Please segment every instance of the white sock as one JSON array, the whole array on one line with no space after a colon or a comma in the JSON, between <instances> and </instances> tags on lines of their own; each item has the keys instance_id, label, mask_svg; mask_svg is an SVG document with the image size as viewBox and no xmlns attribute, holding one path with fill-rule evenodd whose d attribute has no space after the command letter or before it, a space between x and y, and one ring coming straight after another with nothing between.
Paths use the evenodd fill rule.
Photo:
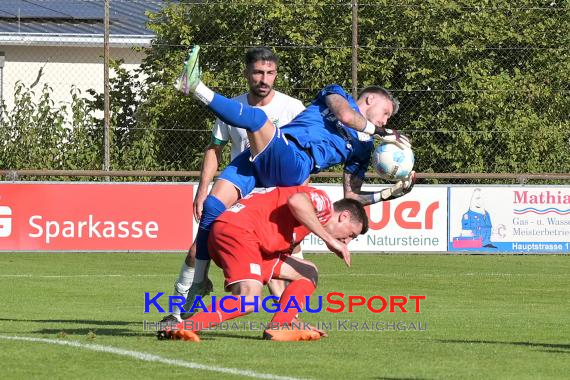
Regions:
<instances>
[{"instance_id":1,"label":"white sock","mask_svg":"<svg viewBox=\"0 0 570 380\"><path fill-rule=\"evenodd\" d=\"M188 266L185 261L182 266L178 277L174 285L174 290L173 295L183 296L185 298L187 297L188 293L193 281L195 272L195 268ZM178 316L181 314L181 310L177 306L173 306L173 314Z\"/></svg>"},{"instance_id":2,"label":"white sock","mask_svg":"<svg viewBox=\"0 0 570 380\"><path fill-rule=\"evenodd\" d=\"M190 311L197 295L203 296L204 281L207 276L210 263L210 260L204 260L196 259L195 264L194 281L187 293L186 302L183 307L187 314L184 314L180 317L184 318L188 317L193 314L188 312Z\"/></svg>"},{"instance_id":3,"label":"white sock","mask_svg":"<svg viewBox=\"0 0 570 380\"><path fill-rule=\"evenodd\" d=\"M199 100L203 102L205 105L209 105L212 101L214 97L215 93L209 88L200 81L196 87L194 91L194 97Z\"/></svg>"}]
</instances>

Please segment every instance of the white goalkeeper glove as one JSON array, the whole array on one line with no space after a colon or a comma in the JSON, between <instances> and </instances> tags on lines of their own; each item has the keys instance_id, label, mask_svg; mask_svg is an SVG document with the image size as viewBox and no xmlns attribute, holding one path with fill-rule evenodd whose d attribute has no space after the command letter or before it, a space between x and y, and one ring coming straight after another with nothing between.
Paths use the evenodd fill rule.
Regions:
<instances>
[{"instance_id":1,"label":"white goalkeeper glove","mask_svg":"<svg viewBox=\"0 0 570 380\"><path fill-rule=\"evenodd\" d=\"M384 189L380 191L380 201L387 201L398 198L410 192L414 186L416 181L416 175L415 171L411 171L409 175L405 178L397 182L390 188Z\"/></svg>"}]
</instances>

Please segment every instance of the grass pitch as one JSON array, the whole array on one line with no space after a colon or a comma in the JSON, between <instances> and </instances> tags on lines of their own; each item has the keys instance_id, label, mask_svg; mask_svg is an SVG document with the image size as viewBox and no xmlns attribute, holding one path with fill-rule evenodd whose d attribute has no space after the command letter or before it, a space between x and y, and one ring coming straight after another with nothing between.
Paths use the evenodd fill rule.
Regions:
<instances>
[{"instance_id":1,"label":"grass pitch","mask_svg":"<svg viewBox=\"0 0 570 380\"><path fill-rule=\"evenodd\" d=\"M374 314L361 307L354 312L309 314L302 316L305 321L332 324L329 338L316 342L279 343L261 340L261 331L215 331L202 334L203 342L157 341L152 332L143 331L143 320L156 321L163 317L155 311L143 314L144 292L170 292L184 254L18 254L0 253L0 376L7 379L24 378L171 378L176 375L191 378L329 378L420 379L568 378L570 371L570 256L474 256L354 255L352 268L348 269L333 255L305 255L320 268L319 295L335 292L356 295L427 295L419 314L386 313ZM419 322L425 330L346 331L340 323L347 320L361 327L378 323ZM236 320L242 322L267 322L271 316L262 312ZM223 295L221 271L215 267L210 271L219 296Z\"/></svg>"}]
</instances>

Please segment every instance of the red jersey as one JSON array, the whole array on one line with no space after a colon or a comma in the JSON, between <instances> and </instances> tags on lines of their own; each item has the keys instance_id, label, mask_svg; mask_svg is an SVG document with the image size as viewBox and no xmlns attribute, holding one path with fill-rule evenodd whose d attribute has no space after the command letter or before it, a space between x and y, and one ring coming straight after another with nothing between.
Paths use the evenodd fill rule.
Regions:
<instances>
[{"instance_id":1,"label":"red jersey","mask_svg":"<svg viewBox=\"0 0 570 380\"><path fill-rule=\"evenodd\" d=\"M267 254L289 252L305 238L311 232L295 219L287 204L289 197L298 192L306 193L310 197L319 220L323 225L332 217L333 209L331 200L324 191L305 186L296 186L294 187L281 187L262 189L253 192L240 200L228 209L217 218L215 223L227 223L237 226L241 229L252 233L258 238L261 252Z\"/></svg>"}]
</instances>

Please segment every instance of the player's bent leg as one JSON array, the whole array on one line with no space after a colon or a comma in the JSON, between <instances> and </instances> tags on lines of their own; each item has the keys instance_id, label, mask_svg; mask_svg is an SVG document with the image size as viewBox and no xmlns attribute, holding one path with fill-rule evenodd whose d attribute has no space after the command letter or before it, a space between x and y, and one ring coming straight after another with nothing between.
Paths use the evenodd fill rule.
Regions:
<instances>
[{"instance_id":1,"label":"player's bent leg","mask_svg":"<svg viewBox=\"0 0 570 380\"><path fill-rule=\"evenodd\" d=\"M271 141L277 128L268 118L263 110L246 105L218 94L215 94L208 106L222 121L229 125L246 130L250 144L250 148L252 155L256 155L264 149Z\"/></svg>"},{"instance_id":2,"label":"player's bent leg","mask_svg":"<svg viewBox=\"0 0 570 380\"><path fill-rule=\"evenodd\" d=\"M283 293L279 303L281 306L280 311L276 312L272 318L272 322L281 325L286 324L290 325L300 311L293 307L286 308L287 305L298 305L299 309L304 309L305 306L316 287L314 283L308 279L303 278L291 282L287 287Z\"/></svg>"},{"instance_id":3,"label":"player's bent leg","mask_svg":"<svg viewBox=\"0 0 570 380\"><path fill-rule=\"evenodd\" d=\"M285 289L289 282L285 280L275 279L271 279L267 285L271 294L272 295L280 298ZM296 245L291 255L291 256L298 259L303 259L303 253L300 245Z\"/></svg>"},{"instance_id":4,"label":"player's bent leg","mask_svg":"<svg viewBox=\"0 0 570 380\"><path fill-rule=\"evenodd\" d=\"M291 256L287 256L281 266L278 277L280 279L287 280L291 282L301 279L305 279L309 280L315 284L316 287L318 280L318 269L314 263L305 259L301 259L295 258Z\"/></svg>"},{"instance_id":5,"label":"player's bent leg","mask_svg":"<svg viewBox=\"0 0 570 380\"><path fill-rule=\"evenodd\" d=\"M271 294L272 295L280 298L289 282L285 280L275 279L271 279L267 285ZM296 245L291 256L298 259L303 259L303 253L300 245Z\"/></svg>"},{"instance_id":6,"label":"player's bent leg","mask_svg":"<svg viewBox=\"0 0 570 380\"><path fill-rule=\"evenodd\" d=\"M269 119L260 130L255 133L248 132L248 139L250 143L250 149L252 156L258 155L261 152L270 144L277 130L277 128Z\"/></svg>"},{"instance_id":7,"label":"player's bent leg","mask_svg":"<svg viewBox=\"0 0 570 380\"><path fill-rule=\"evenodd\" d=\"M285 136L284 131L277 128L271 140L264 149L255 154L252 153L251 162L257 176L259 183L257 186L262 187L285 186L295 186L303 184L309 177L315 166L315 163L311 153L308 149L304 149Z\"/></svg>"},{"instance_id":8,"label":"player's bent leg","mask_svg":"<svg viewBox=\"0 0 570 380\"><path fill-rule=\"evenodd\" d=\"M208 106L223 122L238 128L244 129L250 132L254 133L262 129L270 121L263 110L244 104L232 99L227 98L222 95L215 93L214 97Z\"/></svg>"},{"instance_id":9,"label":"player's bent leg","mask_svg":"<svg viewBox=\"0 0 570 380\"><path fill-rule=\"evenodd\" d=\"M208 305L207 311L198 313L188 319L183 321L176 326L178 329L172 332L173 336L185 340L198 341L196 333L200 330L216 326L218 324L250 313L256 309L254 303L258 303L257 310L259 308L263 286L261 282L252 280L243 280L229 286L233 297L223 297L217 301L215 305Z\"/></svg>"},{"instance_id":10,"label":"player's bent leg","mask_svg":"<svg viewBox=\"0 0 570 380\"><path fill-rule=\"evenodd\" d=\"M238 190L234 184L226 180L216 180L209 194L215 197L223 203L226 208L227 208L234 204L240 197L240 190Z\"/></svg>"},{"instance_id":11,"label":"player's bent leg","mask_svg":"<svg viewBox=\"0 0 570 380\"><path fill-rule=\"evenodd\" d=\"M207 275L209 270L210 260L207 243L211 225L217 217L238 199L239 193L232 183L225 181L216 181L204 203L203 213L200 222L198 233L194 244L196 261L195 270L193 281L186 295L186 302L183 307L186 312L190 310L197 296L203 297L212 291L213 286ZM182 313L182 319L190 317L193 313Z\"/></svg>"},{"instance_id":12,"label":"player's bent leg","mask_svg":"<svg viewBox=\"0 0 570 380\"><path fill-rule=\"evenodd\" d=\"M319 329L313 325L308 323L302 322L297 315L293 320L292 324L301 324L319 333L320 337L328 337L328 334L325 330ZM292 256L291 254L291 259L297 259L304 263L312 263L307 261L303 259L303 253L299 244L294 250ZM312 268L306 268L302 267L301 271L306 276L310 277L314 273ZM284 276L292 276L288 272L289 268L285 267L285 272ZM298 267L297 263L292 263L293 267ZM317 279L315 276L314 280L316 285ZM314 270L317 270L316 266L314 266ZM292 261L287 265L291 265ZM300 274L297 270L294 271ZM297 273L292 275L297 276ZM283 273L283 269L281 272Z\"/></svg>"},{"instance_id":13,"label":"player's bent leg","mask_svg":"<svg viewBox=\"0 0 570 380\"><path fill-rule=\"evenodd\" d=\"M300 244L294 247L291 257L298 259L304 259L304 257L301 245Z\"/></svg>"},{"instance_id":14,"label":"player's bent leg","mask_svg":"<svg viewBox=\"0 0 570 380\"><path fill-rule=\"evenodd\" d=\"M286 305L290 305L297 304L302 310L308 299L315 290L318 277L318 271L315 265L308 261L293 258L289 256L285 260L280 269L279 278L291 281L283 293L279 302L280 306L280 310L274 316L271 322L272 328L264 331L264 339L280 341L293 341L316 340L320 339L321 334L313 329L293 324L293 322L297 317L298 310L295 307L285 308Z\"/></svg>"},{"instance_id":15,"label":"player's bent leg","mask_svg":"<svg viewBox=\"0 0 570 380\"><path fill-rule=\"evenodd\" d=\"M272 295L280 299L288 283L287 281L278 279L271 279L268 283L267 285L271 294Z\"/></svg>"},{"instance_id":16,"label":"player's bent leg","mask_svg":"<svg viewBox=\"0 0 570 380\"><path fill-rule=\"evenodd\" d=\"M190 248L180 269L179 275L175 281L172 295L175 296L186 298L193 282L194 274L194 261L196 252L196 246L194 242ZM160 321L163 322L180 322L182 319L181 314L184 312L178 306L174 306L172 314L167 316Z\"/></svg>"}]
</instances>

